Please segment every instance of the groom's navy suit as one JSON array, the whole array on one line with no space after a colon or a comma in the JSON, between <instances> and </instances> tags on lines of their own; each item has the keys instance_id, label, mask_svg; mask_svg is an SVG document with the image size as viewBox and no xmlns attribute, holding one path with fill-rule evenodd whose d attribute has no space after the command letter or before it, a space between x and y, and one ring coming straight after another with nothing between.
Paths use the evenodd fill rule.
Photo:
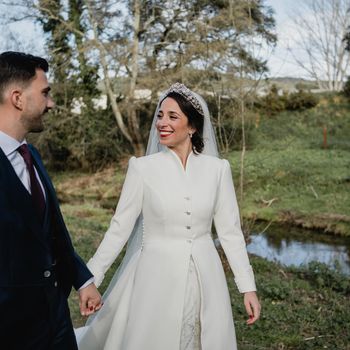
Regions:
<instances>
[{"instance_id":1,"label":"groom's navy suit","mask_svg":"<svg viewBox=\"0 0 350 350\"><path fill-rule=\"evenodd\" d=\"M81 259L75 252L61 214L55 191L38 153L34 147L30 146L35 166L45 190L46 204L44 219L40 220L29 193L23 185L6 156L0 148L0 348L6 350L14 349L23 350L44 350L53 349L72 350L75 346L61 344L56 346L52 345L53 333L62 328L63 334L67 327L71 330L71 322L66 300L73 285L77 289L93 276ZM33 334L38 334L37 330L42 338L39 342L33 338Z\"/></svg>"}]
</instances>

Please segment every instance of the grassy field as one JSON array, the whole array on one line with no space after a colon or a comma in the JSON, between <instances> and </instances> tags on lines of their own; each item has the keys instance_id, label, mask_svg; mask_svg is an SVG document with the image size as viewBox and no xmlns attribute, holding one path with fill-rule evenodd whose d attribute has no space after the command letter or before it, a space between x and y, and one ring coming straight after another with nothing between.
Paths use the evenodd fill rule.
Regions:
<instances>
[{"instance_id":1,"label":"grassy field","mask_svg":"<svg viewBox=\"0 0 350 350\"><path fill-rule=\"evenodd\" d=\"M314 228L332 234L350 236L350 106L341 99L335 97L322 100L318 107L301 113L285 113L269 118L261 118L249 132L249 148L245 158L244 199L240 204L244 218L249 225L260 219ZM235 287L232 274L227 268L227 261L222 257L227 275L236 327L239 349L350 349L350 334L348 329L350 322L350 279L330 271L324 265L314 264L307 268L298 269L286 268L256 257L252 257L263 310L262 319L255 325L249 328L245 324L246 317L241 298ZM77 250L86 261L91 257L103 236L115 208L123 180L126 166L126 161L95 174L64 173L55 175L54 179L62 205L63 212ZM231 152L224 156L229 159L232 165L234 179L238 192L240 152ZM85 321L79 316L77 296L73 291L70 301L74 326L82 325ZM328 138L327 150L322 148L323 126L327 126ZM105 289L113 272L111 268L100 290ZM114 267L120 262L120 256Z\"/></svg>"},{"instance_id":2,"label":"grassy field","mask_svg":"<svg viewBox=\"0 0 350 350\"><path fill-rule=\"evenodd\" d=\"M324 232L346 236L350 236L350 104L337 96L322 99L317 107L303 112L285 112L273 117L260 119L253 129L249 130L249 145L245 159L244 200L240 203L243 216L247 219L262 219L267 221L284 222L309 228L317 229ZM240 152L231 152L227 156L232 165L234 179L238 190ZM323 148L323 127L327 127L327 149Z\"/></svg>"}]
</instances>

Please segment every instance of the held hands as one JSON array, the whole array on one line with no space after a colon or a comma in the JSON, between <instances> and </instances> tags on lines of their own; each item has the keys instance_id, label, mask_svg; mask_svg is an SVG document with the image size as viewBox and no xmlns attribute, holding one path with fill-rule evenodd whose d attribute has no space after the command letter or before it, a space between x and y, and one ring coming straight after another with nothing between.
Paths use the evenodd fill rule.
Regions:
<instances>
[{"instance_id":1,"label":"held hands","mask_svg":"<svg viewBox=\"0 0 350 350\"><path fill-rule=\"evenodd\" d=\"M258 299L257 296L256 292L248 292L244 293L244 304L247 312L250 318L246 321L247 325L251 325L257 321L260 316L261 307Z\"/></svg>"},{"instance_id":2,"label":"held hands","mask_svg":"<svg viewBox=\"0 0 350 350\"><path fill-rule=\"evenodd\" d=\"M103 303L102 304L101 296L94 283L92 283L87 286L86 287L79 290L79 301L80 311L82 316L89 316L100 309L101 308Z\"/></svg>"}]
</instances>

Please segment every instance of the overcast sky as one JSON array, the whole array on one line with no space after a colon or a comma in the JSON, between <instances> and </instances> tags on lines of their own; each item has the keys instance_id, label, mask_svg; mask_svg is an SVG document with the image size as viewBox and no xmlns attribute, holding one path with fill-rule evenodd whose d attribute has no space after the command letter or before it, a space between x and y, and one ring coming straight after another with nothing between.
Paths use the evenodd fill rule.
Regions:
<instances>
[{"instance_id":1,"label":"overcast sky","mask_svg":"<svg viewBox=\"0 0 350 350\"><path fill-rule=\"evenodd\" d=\"M300 77L305 76L303 72L294 62L292 54L287 49L288 46L293 46L293 31L292 14L298 4L298 0L265 0L265 4L271 6L275 12L277 34L278 36L278 44L274 51L267 54L268 63L271 77L286 76ZM24 51L39 55L45 55L44 46L44 39L38 25L36 25L31 21L25 21L22 23L17 23L9 28L5 27L1 28L0 33L0 52L8 49ZM10 41L4 39L8 37L9 29L14 35ZM6 9L0 7L0 13Z\"/></svg>"},{"instance_id":2,"label":"overcast sky","mask_svg":"<svg viewBox=\"0 0 350 350\"><path fill-rule=\"evenodd\" d=\"M298 8L298 0L265 0L266 4L272 7L275 12L276 26L276 30L278 38L277 46L273 52L269 57L268 64L270 71L270 75L273 77L280 76L301 77L305 77L305 73L295 62L289 48L293 50L296 54L297 50L294 44L294 40L297 35L295 25L293 22L293 14Z\"/></svg>"}]
</instances>

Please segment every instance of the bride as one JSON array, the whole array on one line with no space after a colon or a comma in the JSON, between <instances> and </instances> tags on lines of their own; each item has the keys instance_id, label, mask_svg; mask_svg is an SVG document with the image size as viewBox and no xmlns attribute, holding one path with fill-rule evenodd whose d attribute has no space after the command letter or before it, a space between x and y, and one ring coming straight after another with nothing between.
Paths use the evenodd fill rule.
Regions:
<instances>
[{"instance_id":1,"label":"bride","mask_svg":"<svg viewBox=\"0 0 350 350\"><path fill-rule=\"evenodd\" d=\"M257 296L253 272L247 256L244 238L240 226L239 214L229 162L218 158L216 143L206 103L202 98L182 84L174 83L159 100L152 127L146 157L131 158L118 206L103 240L88 265L94 275L96 286L100 285L106 272L128 241L128 247L124 259L105 294L103 307L77 335L80 350L196 350L232 350L237 348L229 295L223 269L212 239L211 230L213 220L221 243L235 276L235 281L240 292L244 294L244 302L249 318L246 324L252 324L259 318L260 306Z\"/></svg>"}]
</instances>

